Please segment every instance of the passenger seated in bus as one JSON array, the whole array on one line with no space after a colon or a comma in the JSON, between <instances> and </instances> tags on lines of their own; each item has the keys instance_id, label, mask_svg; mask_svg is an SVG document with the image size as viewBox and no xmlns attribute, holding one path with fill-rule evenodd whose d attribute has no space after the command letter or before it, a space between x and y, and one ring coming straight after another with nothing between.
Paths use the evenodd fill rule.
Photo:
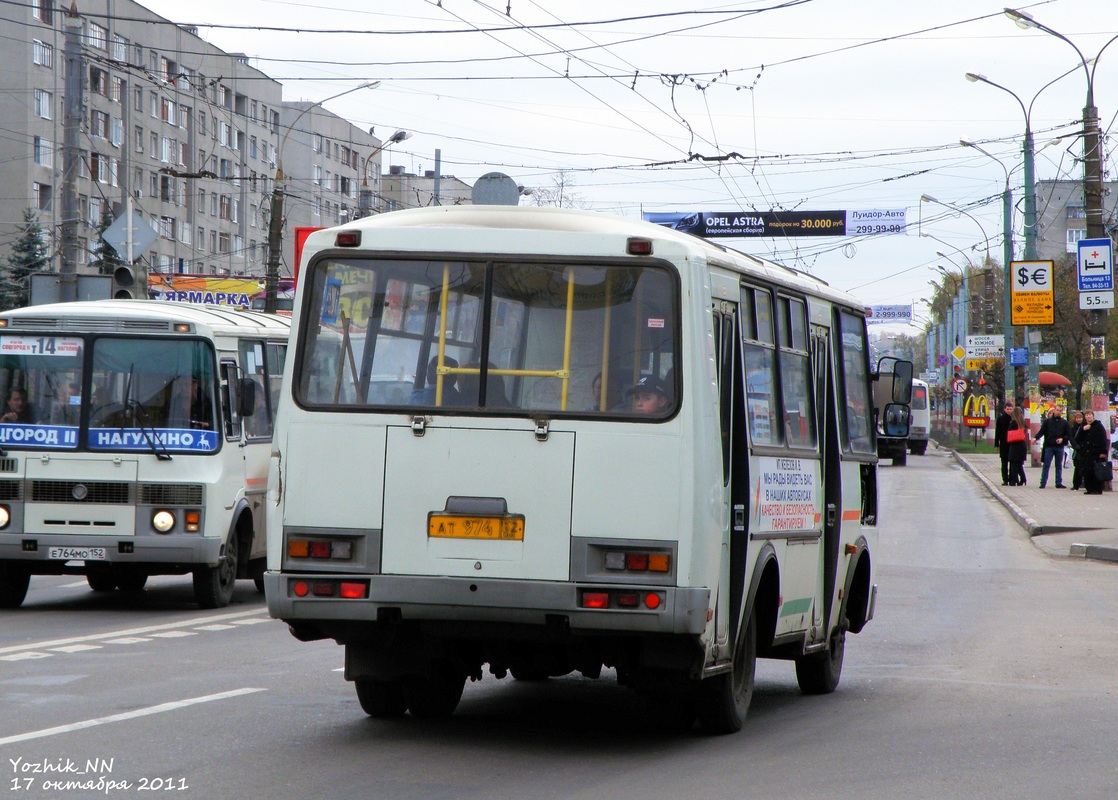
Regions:
<instances>
[{"instance_id":1,"label":"passenger seated in bus","mask_svg":"<svg viewBox=\"0 0 1118 800\"><path fill-rule=\"evenodd\" d=\"M51 406L48 423L56 425L77 425L80 414L80 386L77 382L70 381L62 383L59 390L59 397Z\"/></svg>"},{"instance_id":2,"label":"passenger seated in bus","mask_svg":"<svg viewBox=\"0 0 1118 800\"><path fill-rule=\"evenodd\" d=\"M610 373L606 390L606 395L604 407L601 405L602 373L598 372L592 380L591 391L591 401L585 410L592 411L605 411L628 410L622 404L622 393L621 384L616 372Z\"/></svg>"},{"instance_id":3,"label":"passenger seated in bus","mask_svg":"<svg viewBox=\"0 0 1118 800\"><path fill-rule=\"evenodd\" d=\"M27 401L27 392L24 388L15 387L9 391L5 408L0 416L0 423L32 423L35 418L32 407Z\"/></svg>"},{"instance_id":4,"label":"passenger seated in bus","mask_svg":"<svg viewBox=\"0 0 1118 800\"><path fill-rule=\"evenodd\" d=\"M438 356L433 356L428 363L425 376L426 385L421 389L413 391L409 403L415 405L427 405L432 406L436 404L436 389L438 361ZM442 398L442 406L460 406L466 403L456 387L456 375L452 374L443 375ZM445 367L456 368L460 365L457 360L449 356L444 356Z\"/></svg>"},{"instance_id":5,"label":"passenger seated in bus","mask_svg":"<svg viewBox=\"0 0 1118 800\"><path fill-rule=\"evenodd\" d=\"M253 414L245 419L245 426L249 436L268 436L272 433L270 420L268 416L267 401L264 388L258 379L252 378L255 385L254 398L254 409Z\"/></svg>"},{"instance_id":6,"label":"passenger seated in bus","mask_svg":"<svg viewBox=\"0 0 1118 800\"><path fill-rule=\"evenodd\" d=\"M504 382L501 376L488 373L487 380L485 408L506 408L511 406L504 389ZM464 373L458 383L460 396L464 405L480 405L480 373ZM467 365L467 369L479 369L479 362L471 362ZM491 370L497 368L491 361L488 368Z\"/></svg>"},{"instance_id":7,"label":"passenger seated in bus","mask_svg":"<svg viewBox=\"0 0 1118 800\"><path fill-rule=\"evenodd\" d=\"M659 377L647 375L642 377L627 391L632 400L632 410L638 414L651 415L661 415L666 412L670 403L670 392Z\"/></svg>"}]
</instances>

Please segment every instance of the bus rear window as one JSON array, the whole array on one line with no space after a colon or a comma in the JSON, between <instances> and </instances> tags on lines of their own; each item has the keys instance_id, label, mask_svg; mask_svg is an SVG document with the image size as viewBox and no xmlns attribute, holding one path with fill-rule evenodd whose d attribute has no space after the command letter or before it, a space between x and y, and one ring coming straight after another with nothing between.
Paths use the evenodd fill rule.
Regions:
<instances>
[{"instance_id":1,"label":"bus rear window","mask_svg":"<svg viewBox=\"0 0 1118 800\"><path fill-rule=\"evenodd\" d=\"M673 370L678 349L678 288L674 274L662 266L629 266L481 261L385 260L322 260L312 269L310 306L319 323L306 326L295 384L298 398L306 406L379 408L406 407L467 412L605 414L633 414L662 419L672 415L678 402Z\"/></svg>"}]
</instances>

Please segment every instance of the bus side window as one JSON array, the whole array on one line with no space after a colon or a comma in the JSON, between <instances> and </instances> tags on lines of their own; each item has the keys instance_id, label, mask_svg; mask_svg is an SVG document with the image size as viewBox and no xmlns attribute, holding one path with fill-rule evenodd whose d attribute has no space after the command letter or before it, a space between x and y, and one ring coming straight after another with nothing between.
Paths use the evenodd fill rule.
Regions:
<instances>
[{"instance_id":1,"label":"bus side window","mask_svg":"<svg viewBox=\"0 0 1118 800\"><path fill-rule=\"evenodd\" d=\"M226 438L239 438L241 433L241 420L238 414L237 382L239 371L236 362L222 360L221 365L221 377L220 384L222 415L224 422L224 430Z\"/></svg>"}]
</instances>

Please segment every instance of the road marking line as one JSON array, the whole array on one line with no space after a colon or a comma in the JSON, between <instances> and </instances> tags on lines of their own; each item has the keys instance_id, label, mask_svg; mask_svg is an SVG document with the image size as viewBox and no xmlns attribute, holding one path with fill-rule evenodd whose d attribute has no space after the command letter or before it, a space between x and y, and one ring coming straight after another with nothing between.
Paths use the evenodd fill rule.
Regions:
<instances>
[{"instance_id":1,"label":"road marking line","mask_svg":"<svg viewBox=\"0 0 1118 800\"><path fill-rule=\"evenodd\" d=\"M118 638L105 640L105 644L124 644L124 645L141 643L150 641L150 639L146 637L122 637Z\"/></svg>"},{"instance_id":2,"label":"road marking line","mask_svg":"<svg viewBox=\"0 0 1118 800\"><path fill-rule=\"evenodd\" d=\"M249 618L247 619L241 619L232 621L234 625L251 625L273 621L269 618Z\"/></svg>"},{"instance_id":3,"label":"road marking line","mask_svg":"<svg viewBox=\"0 0 1118 800\"><path fill-rule=\"evenodd\" d=\"M204 631L217 631L228 630L234 628L234 625L226 624L212 624L208 625L198 626L194 629Z\"/></svg>"},{"instance_id":4,"label":"road marking line","mask_svg":"<svg viewBox=\"0 0 1118 800\"><path fill-rule=\"evenodd\" d=\"M110 631L56 640L26 644L0 648L0 655L38 649L48 648L115 637L137 635L146 635L154 632L196 626L202 624L265 614L265 610L255 609L250 611L243 611L213 616L200 617L177 622L115 631Z\"/></svg>"},{"instance_id":5,"label":"road marking line","mask_svg":"<svg viewBox=\"0 0 1118 800\"><path fill-rule=\"evenodd\" d=\"M20 653L4 656L0 656L0 660L5 661L16 661L37 659L51 657L50 653L30 651L25 651Z\"/></svg>"},{"instance_id":6,"label":"road marking line","mask_svg":"<svg viewBox=\"0 0 1118 800\"><path fill-rule=\"evenodd\" d=\"M0 738L0 746L66 733L107 724L180 709L194 705L265 691L264 688L245 688L179 701L171 702L127 712L11 736Z\"/></svg>"},{"instance_id":7,"label":"road marking line","mask_svg":"<svg viewBox=\"0 0 1118 800\"><path fill-rule=\"evenodd\" d=\"M169 631L158 632L150 634L151 637L156 638L176 638L187 637L197 635L196 632L190 631L171 630Z\"/></svg>"},{"instance_id":8,"label":"road marking line","mask_svg":"<svg viewBox=\"0 0 1118 800\"><path fill-rule=\"evenodd\" d=\"M76 644L66 646L51 648L53 651L64 653L73 653L98 649L102 649L102 645L96 645Z\"/></svg>"}]
</instances>

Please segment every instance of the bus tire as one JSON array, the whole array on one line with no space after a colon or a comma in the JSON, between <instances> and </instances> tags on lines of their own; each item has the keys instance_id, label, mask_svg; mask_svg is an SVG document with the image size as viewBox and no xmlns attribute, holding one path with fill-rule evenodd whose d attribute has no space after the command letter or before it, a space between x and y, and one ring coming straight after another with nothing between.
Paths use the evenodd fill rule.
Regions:
<instances>
[{"instance_id":1,"label":"bus tire","mask_svg":"<svg viewBox=\"0 0 1118 800\"><path fill-rule=\"evenodd\" d=\"M111 564L86 564L86 576L87 582L93 592L110 592L115 590L116 586L115 578Z\"/></svg>"},{"instance_id":2,"label":"bus tire","mask_svg":"<svg viewBox=\"0 0 1118 800\"><path fill-rule=\"evenodd\" d=\"M446 664L433 664L426 675L413 676L405 683L405 691L408 709L413 716L424 719L440 719L450 717L456 709L460 701L465 681L465 675L454 671Z\"/></svg>"},{"instance_id":3,"label":"bus tire","mask_svg":"<svg viewBox=\"0 0 1118 800\"><path fill-rule=\"evenodd\" d=\"M380 681L369 679L356 679L355 684L356 692L361 708L368 716L379 719L401 717L407 710L407 699L404 687L400 682Z\"/></svg>"},{"instance_id":4,"label":"bus tire","mask_svg":"<svg viewBox=\"0 0 1118 800\"><path fill-rule=\"evenodd\" d=\"M136 592L143 589L148 579L148 573L141 568L131 565L118 565L113 569L115 586L120 590L126 592Z\"/></svg>"},{"instance_id":5,"label":"bus tire","mask_svg":"<svg viewBox=\"0 0 1118 800\"><path fill-rule=\"evenodd\" d=\"M25 599L29 584L30 573L27 568L8 562L0 562L0 608L7 609L12 609L20 607Z\"/></svg>"},{"instance_id":6,"label":"bus tire","mask_svg":"<svg viewBox=\"0 0 1118 800\"><path fill-rule=\"evenodd\" d=\"M213 567L207 566L196 567L193 572L193 584L195 599L199 606L204 609L222 608L228 605L232 598L236 579L238 564L238 536L235 528L230 533L224 549L224 553L218 565Z\"/></svg>"},{"instance_id":7,"label":"bus tire","mask_svg":"<svg viewBox=\"0 0 1118 800\"><path fill-rule=\"evenodd\" d=\"M907 462L907 452L902 452L901 454L893 457L892 460L892 466L905 466Z\"/></svg>"},{"instance_id":8,"label":"bus tire","mask_svg":"<svg viewBox=\"0 0 1118 800\"><path fill-rule=\"evenodd\" d=\"M840 625L833 631L826 652L802 656L795 660L797 682L802 692L809 695L819 695L832 693L837 687L840 680L844 657L846 632Z\"/></svg>"},{"instance_id":9,"label":"bus tire","mask_svg":"<svg viewBox=\"0 0 1118 800\"><path fill-rule=\"evenodd\" d=\"M717 735L735 733L742 728L751 702L754 688L757 653L757 627L755 610L751 609L736 646L731 671L707 679L702 683L697 703L698 718L701 726L705 732Z\"/></svg>"}]
</instances>

